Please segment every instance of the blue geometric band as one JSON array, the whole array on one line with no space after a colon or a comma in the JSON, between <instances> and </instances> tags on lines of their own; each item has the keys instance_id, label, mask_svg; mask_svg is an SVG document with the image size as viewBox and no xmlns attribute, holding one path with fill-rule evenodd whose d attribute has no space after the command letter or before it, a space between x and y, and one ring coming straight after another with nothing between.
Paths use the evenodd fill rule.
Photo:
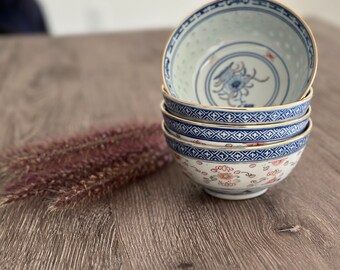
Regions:
<instances>
[{"instance_id":1,"label":"blue geometric band","mask_svg":"<svg viewBox=\"0 0 340 270\"><path fill-rule=\"evenodd\" d=\"M234 151L215 149L210 149L193 146L181 143L171 138L166 136L167 144L168 142L169 147L177 153L191 158L202 160L222 162L232 163L235 162L250 162L266 160L274 159L286 156L296 152L304 148L308 140L310 135L309 134L304 137L296 141L283 145L275 147L255 150L244 150Z\"/></svg>"},{"instance_id":2,"label":"blue geometric band","mask_svg":"<svg viewBox=\"0 0 340 270\"><path fill-rule=\"evenodd\" d=\"M166 126L169 130L173 131L182 135L197 139L199 139L217 142L233 142L237 143L258 142L267 142L287 139L295 136L303 132L308 125L309 119L306 119L288 126L278 127L274 128L256 129L241 129L206 127L198 125L195 125L173 119L165 115L163 115Z\"/></svg>"},{"instance_id":3,"label":"blue geometric band","mask_svg":"<svg viewBox=\"0 0 340 270\"><path fill-rule=\"evenodd\" d=\"M301 117L305 114L308 109L311 100L306 100L306 101L295 106L277 110L263 111L238 111L212 110L197 108L189 105L185 105L180 103L175 102L168 98L164 95L166 109L176 115L180 116L184 118L197 119L209 122L222 123L262 123L275 122L286 121L291 119L295 119Z\"/></svg>"}]
</instances>

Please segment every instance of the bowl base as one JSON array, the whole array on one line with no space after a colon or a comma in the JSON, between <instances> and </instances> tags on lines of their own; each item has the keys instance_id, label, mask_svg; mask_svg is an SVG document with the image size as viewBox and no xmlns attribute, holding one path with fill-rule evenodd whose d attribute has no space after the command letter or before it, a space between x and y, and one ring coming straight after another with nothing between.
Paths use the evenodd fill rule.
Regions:
<instances>
[{"instance_id":1,"label":"bowl base","mask_svg":"<svg viewBox=\"0 0 340 270\"><path fill-rule=\"evenodd\" d=\"M229 192L231 193L225 192L220 192L205 188L204 191L210 195L217 198L228 200L245 200L255 198L260 196L267 192L268 188L264 189L256 190L253 191L249 190L239 193L235 193Z\"/></svg>"}]
</instances>

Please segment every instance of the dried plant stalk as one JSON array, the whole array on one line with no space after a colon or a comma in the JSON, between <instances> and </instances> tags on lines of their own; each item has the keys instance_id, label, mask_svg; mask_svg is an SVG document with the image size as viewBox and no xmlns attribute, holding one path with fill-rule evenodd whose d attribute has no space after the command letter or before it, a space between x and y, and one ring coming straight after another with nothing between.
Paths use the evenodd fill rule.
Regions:
<instances>
[{"instance_id":1,"label":"dried plant stalk","mask_svg":"<svg viewBox=\"0 0 340 270\"><path fill-rule=\"evenodd\" d=\"M106 148L109 145L115 144L122 140L127 138L132 139L140 138L160 129L158 122L150 125L135 125L121 126L105 131L96 132L86 136L80 136L58 141L53 141L48 143L25 147L21 149L11 151L7 153L0 158L0 176L4 176L10 174L14 177L21 177L35 171L43 170L49 167L57 166L68 161L70 159L87 155L89 150L100 149Z\"/></svg>"},{"instance_id":2,"label":"dried plant stalk","mask_svg":"<svg viewBox=\"0 0 340 270\"><path fill-rule=\"evenodd\" d=\"M20 160L22 160L34 158L40 154L42 155L51 157L55 154L60 154L65 153L76 150L93 145L104 143L109 139L116 138L120 136L129 136L134 133L137 133L144 130L149 131L154 127L155 129L159 129L159 124L155 123L149 126L139 124L133 125L123 125L107 130L94 132L90 134L81 136L71 137L67 139L63 140L57 140L43 144L40 144L28 146L18 149L11 150L6 153L2 156L0 160L7 159L13 159L17 158Z\"/></svg>"},{"instance_id":3,"label":"dried plant stalk","mask_svg":"<svg viewBox=\"0 0 340 270\"><path fill-rule=\"evenodd\" d=\"M16 201L30 197L38 196L53 192L60 187L66 187L72 183L80 182L79 181L97 171L109 166L113 163L127 157L132 154L141 154L146 151L159 147L166 149L164 139L161 133L157 132L149 137L142 140L126 140L115 146L92 154L80 161L72 163L64 167L60 167L53 170L42 171L38 173L30 174L21 180L6 186L5 189L8 193L6 197L11 199L10 202Z\"/></svg>"},{"instance_id":4,"label":"dried plant stalk","mask_svg":"<svg viewBox=\"0 0 340 270\"><path fill-rule=\"evenodd\" d=\"M67 189L62 189L58 191L59 196L54 200L49 209L52 210L69 206L73 206L86 198L96 198L104 195L127 184L131 181L152 173L156 171L172 160L172 157L168 150L158 151L150 150L140 155L135 155L131 156L126 160L122 160L114 164L110 167L106 168L102 171L92 175L88 178L83 180L79 183Z\"/></svg>"},{"instance_id":5,"label":"dried plant stalk","mask_svg":"<svg viewBox=\"0 0 340 270\"><path fill-rule=\"evenodd\" d=\"M91 198L102 195L131 181L155 171L171 161L171 156L167 147L159 124L144 125L121 127L84 136L76 137L61 141L53 142L49 145L39 145L31 147L27 147L9 152L0 158L0 167L4 175L14 175L17 179L5 187L7 193L0 201L0 207L14 202L37 196L44 197L57 196L51 209L72 205L86 198Z\"/></svg>"}]
</instances>

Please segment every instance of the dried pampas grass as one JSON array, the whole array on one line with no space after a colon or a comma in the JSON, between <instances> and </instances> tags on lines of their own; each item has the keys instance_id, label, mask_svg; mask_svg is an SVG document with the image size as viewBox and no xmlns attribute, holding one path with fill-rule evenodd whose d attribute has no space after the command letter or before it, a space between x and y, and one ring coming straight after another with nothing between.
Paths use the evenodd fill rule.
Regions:
<instances>
[{"instance_id":1,"label":"dried pampas grass","mask_svg":"<svg viewBox=\"0 0 340 270\"><path fill-rule=\"evenodd\" d=\"M49 198L51 202L49 209L53 210L76 205L83 200L98 198L133 181L156 171L172 161L172 157L166 145L159 122L147 125L139 124L121 126L107 130L99 131L88 134L42 144L29 146L8 151L0 157L0 177L11 180L3 187L4 192L1 196L0 206L4 206L33 197Z\"/></svg>"}]
</instances>

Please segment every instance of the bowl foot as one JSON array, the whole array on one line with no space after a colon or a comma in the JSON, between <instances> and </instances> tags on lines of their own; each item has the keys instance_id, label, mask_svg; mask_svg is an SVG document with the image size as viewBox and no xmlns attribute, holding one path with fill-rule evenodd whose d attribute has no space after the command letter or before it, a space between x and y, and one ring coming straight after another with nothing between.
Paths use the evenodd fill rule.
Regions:
<instances>
[{"instance_id":1,"label":"bowl foot","mask_svg":"<svg viewBox=\"0 0 340 270\"><path fill-rule=\"evenodd\" d=\"M267 189L253 190L255 191L248 190L240 193L236 193L230 192L231 193L225 192L220 192L205 188L204 191L210 195L217 198L228 200L245 200L255 198L260 196L267 192L268 188Z\"/></svg>"}]
</instances>

